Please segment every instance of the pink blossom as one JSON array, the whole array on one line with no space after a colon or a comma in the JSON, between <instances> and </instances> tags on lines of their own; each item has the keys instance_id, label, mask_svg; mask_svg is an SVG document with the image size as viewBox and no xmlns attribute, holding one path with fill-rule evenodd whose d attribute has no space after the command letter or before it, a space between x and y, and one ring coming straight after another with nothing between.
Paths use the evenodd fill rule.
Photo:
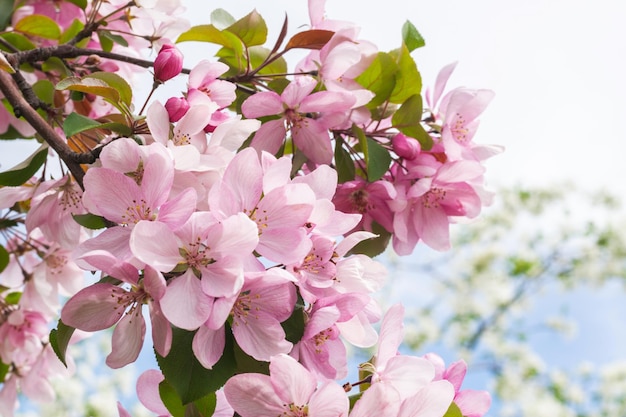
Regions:
<instances>
[{"instance_id":1,"label":"pink blossom","mask_svg":"<svg viewBox=\"0 0 626 417\"><path fill-rule=\"evenodd\" d=\"M270 375L252 373L236 375L230 378L226 383L224 390L228 402L238 414L244 417L274 417L280 415L288 416L337 417L348 416L349 403L344 391L335 381L325 381L319 387L313 374L289 356L282 354L270 358Z\"/></svg>"},{"instance_id":2,"label":"pink blossom","mask_svg":"<svg viewBox=\"0 0 626 417\"><path fill-rule=\"evenodd\" d=\"M461 390L461 386L467 371L467 364L462 359L453 363L446 369L443 359L439 355L432 353L423 356L434 364L436 372L435 380L446 380L450 382L454 389L454 401L461 411L464 417L482 417L489 410L491 403L491 397L487 391L465 389L467 390Z\"/></svg>"},{"instance_id":3,"label":"pink blossom","mask_svg":"<svg viewBox=\"0 0 626 417\"><path fill-rule=\"evenodd\" d=\"M26 366L30 366L41 353L42 341L48 332L47 325L47 320L39 311L24 310L15 305L16 310L10 311L0 326L0 358L4 364L13 364L19 367Z\"/></svg>"},{"instance_id":4,"label":"pink blossom","mask_svg":"<svg viewBox=\"0 0 626 417\"><path fill-rule=\"evenodd\" d=\"M393 231L393 213L388 203L396 197L397 192L391 183L385 180L376 181L371 183L359 177L354 180L345 182L339 185L333 201L338 210L348 213L358 213L362 215L362 220L354 229L372 231L372 222L376 222L390 232Z\"/></svg>"},{"instance_id":5,"label":"pink blossom","mask_svg":"<svg viewBox=\"0 0 626 417\"><path fill-rule=\"evenodd\" d=\"M194 100L200 100L204 97L217 104L218 108L223 108L227 107L235 100L236 96L235 92L236 86L229 82L217 78L229 70L228 66L220 62L213 62L206 60L202 60L190 71L188 84L189 92L189 100L193 103ZM201 95L195 95L194 90L201 93Z\"/></svg>"},{"instance_id":6,"label":"pink blossom","mask_svg":"<svg viewBox=\"0 0 626 417\"><path fill-rule=\"evenodd\" d=\"M242 112L248 118L256 118L278 114L280 118L265 122L254 136L251 146L259 151L264 150L275 155L286 138L287 129L291 132L295 146L303 152L311 161L321 164L327 164L331 162L333 155L328 130L338 124L334 115L344 113L353 106L355 99L352 95L344 93L324 91L311 94L317 84L317 80L307 76L297 78L288 85L280 96L274 92L260 92L249 97L242 105ZM320 118L308 117L308 113L322 113Z\"/></svg>"},{"instance_id":7,"label":"pink blossom","mask_svg":"<svg viewBox=\"0 0 626 417\"><path fill-rule=\"evenodd\" d=\"M169 118L170 122L176 122L180 120L185 113L189 110L190 106L188 102L185 98L181 97L171 97L166 101L165 105Z\"/></svg>"},{"instance_id":8,"label":"pink blossom","mask_svg":"<svg viewBox=\"0 0 626 417\"><path fill-rule=\"evenodd\" d=\"M164 44L161 48L154 62L154 76L156 80L162 83L180 74L183 66L183 55L173 44Z\"/></svg>"}]
</instances>

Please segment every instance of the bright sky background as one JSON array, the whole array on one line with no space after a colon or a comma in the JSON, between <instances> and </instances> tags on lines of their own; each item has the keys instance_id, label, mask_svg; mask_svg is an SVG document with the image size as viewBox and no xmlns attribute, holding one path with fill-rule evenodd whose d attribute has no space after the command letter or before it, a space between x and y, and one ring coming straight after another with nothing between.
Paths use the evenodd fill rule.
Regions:
<instances>
[{"instance_id":1,"label":"bright sky background","mask_svg":"<svg viewBox=\"0 0 626 417\"><path fill-rule=\"evenodd\" d=\"M566 179L591 187L609 187L626 197L626 165L625 161L626 144L626 2L619 0L530 0L519 2L496 0L388 0L375 2L360 0L327 0L326 9L328 18L357 22L362 28L362 38L372 41L386 51L397 47L400 40L400 29L406 18L413 22L426 40L426 47L414 52L425 85L432 85L439 69L450 62L460 61L449 85L493 89L497 96L482 118L476 141L506 145L506 153L488 162L487 180L493 185L519 183L544 184ZM221 6L238 19L256 8L267 21L274 39L286 10L290 24L290 33L309 22L305 0L211 2L185 1L195 25L206 21L211 10Z\"/></svg>"}]
</instances>

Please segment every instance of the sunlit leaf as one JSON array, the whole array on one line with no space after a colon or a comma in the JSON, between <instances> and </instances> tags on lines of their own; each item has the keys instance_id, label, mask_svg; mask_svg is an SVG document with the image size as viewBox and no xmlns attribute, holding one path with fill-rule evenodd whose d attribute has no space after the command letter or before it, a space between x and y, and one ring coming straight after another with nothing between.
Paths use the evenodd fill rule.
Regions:
<instances>
[{"instance_id":1,"label":"sunlit leaf","mask_svg":"<svg viewBox=\"0 0 626 417\"><path fill-rule=\"evenodd\" d=\"M254 10L225 29L225 31L235 34L246 46L251 47L249 46L261 45L266 42L268 30L265 22L261 15L255 10Z\"/></svg>"},{"instance_id":2,"label":"sunlit leaf","mask_svg":"<svg viewBox=\"0 0 626 417\"><path fill-rule=\"evenodd\" d=\"M30 41L27 37L19 33L13 32L8 32L6 33L0 34L0 37L8 44L20 51L27 50L31 50L36 48L36 45ZM5 50L3 51L14 52L8 49L0 42L0 49Z\"/></svg>"},{"instance_id":3,"label":"sunlit leaf","mask_svg":"<svg viewBox=\"0 0 626 417\"><path fill-rule=\"evenodd\" d=\"M456 403L452 402L450 406L446 412L443 417L463 417L463 415Z\"/></svg>"},{"instance_id":4,"label":"sunlit leaf","mask_svg":"<svg viewBox=\"0 0 626 417\"><path fill-rule=\"evenodd\" d=\"M392 117L392 125L401 132L419 141L419 142L423 150L429 150L433 146L433 141L421 124L422 112L422 100L421 95L417 94L412 96L403 103L398 110Z\"/></svg>"},{"instance_id":5,"label":"sunlit leaf","mask_svg":"<svg viewBox=\"0 0 626 417\"><path fill-rule=\"evenodd\" d=\"M265 60L269 56L270 50L264 47L260 46L253 46L248 49L250 57L251 68L254 69L259 67ZM288 68L286 60L282 57L280 57L264 67L257 73L262 74L283 74L287 72Z\"/></svg>"},{"instance_id":6,"label":"sunlit leaf","mask_svg":"<svg viewBox=\"0 0 626 417\"><path fill-rule=\"evenodd\" d=\"M60 44L66 43L72 39L84 28L84 24L78 19L74 19L71 24L61 35L59 39Z\"/></svg>"},{"instance_id":7,"label":"sunlit leaf","mask_svg":"<svg viewBox=\"0 0 626 417\"><path fill-rule=\"evenodd\" d=\"M110 72L94 72L83 79L83 80L94 79L98 79L104 81L110 87L114 88L118 92L120 100L128 106L130 106L132 102L132 90L130 86L126 80L122 77L114 73Z\"/></svg>"},{"instance_id":8,"label":"sunlit leaf","mask_svg":"<svg viewBox=\"0 0 626 417\"><path fill-rule=\"evenodd\" d=\"M379 52L368 68L360 75L355 79L358 83L375 94L375 97L368 103L367 107L371 109L380 105L387 101L393 92L395 85L395 74L398 70L398 65L391 55L383 52Z\"/></svg>"},{"instance_id":9,"label":"sunlit leaf","mask_svg":"<svg viewBox=\"0 0 626 417\"><path fill-rule=\"evenodd\" d=\"M64 79L57 83L56 88L58 90L68 90L81 92L101 96L113 103L118 103L120 100L120 94L116 89L112 87L104 80L93 77L87 77L83 79L72 76Z\"/></svg>"},{"instance_id":10,"label":"sunlit leaf","mask_svg":"<svg viewBox=\"0 0 626 417\"><path fill-rule=\"evenodd\" d=\"M403 103L411 96L421 94L422 83L421 79L421 75L418 70L415 62L411 56L409 50L404 46L398 50L392 51L395 56L398 70L395 74L395 85L390 97L389 96L389 101L393 103Z\"/></svg>"},{"instance_id":11,"label":"sunlit leaf","mask_svg":"<svg viewBox=\"0 0 626 417\"><path fill-rule=\"evenodd\" d=\"M219 8L212 11L210 17L210 23L218 29L222 30L230 26L236 22L235 18L229 13L223 9Z\"/></svg>"},{"instance_id":12,"label":"sunlit leaf","mask_svg":"<svg viewBox=\"0 0 626 417\"><path fill-rule=\"evenodd\" d=\"M408 20L404 24L402 28L402 37L404 45L407 47L409 52L411 52L416 49L425 46L425 41L414 25Z\"/></svg>"},{"instance_id":13,"label":"sunlit leaf","mask_svg":"<svg viewBox=\"0 0 626 417\"><path fill-rule=\"evenodd\" d=\"M0 185L11 186L19 186L27 182L39 169L47 159L48 151L48 145L44 143L31 155L25 160L19 164L8 170L0 173Z\"/></svg>"},{"instance_id":14,"label":"sunlit leaf","mask_svg":"<svg viewBox=\"0 0 626 417\"><path fill-rule=\"evenodd\" d=\"M64 61L57 57L52 56L42 63L42 70L46 72L57 72L61 78L72 76L72 72L67 66Z\"/></svg>"},{"instance_id":15,"label":"sunlit leaf","mask_svg":"<svg viewBox=\"0 0 626 417\"><path fill-rule=\"evenodd\" d=\"M65 0L67 1L74 4L80 8L84 10L87 6L88 2L87 0Z\"/></svg>"},{"instance_id":16,"label":"sunlit leaf","mask_svg":"<svg viewBox=\"0 0 626 417\"><path fill-rule=\"evenodd\" d=\"M57 40L61 35L61 30L57 23L49 17L37 14L31 14L24 17L17 22L14 27L15 31L29 35L43 38Z\"/></svg>"},{"instance_id":17,"label":"sunlit leaf","mask_svg":"<svg viewBox=\"0 0 626 417\"><path fill-rule=\"evenodd\" d=\"M56 329L52 329L49 336L49 340L52 348L61 362L67 367L66 358L66 353L71 337L76 329L65 324L59 319L58 324Z\"/></svg>"}]
</instances>

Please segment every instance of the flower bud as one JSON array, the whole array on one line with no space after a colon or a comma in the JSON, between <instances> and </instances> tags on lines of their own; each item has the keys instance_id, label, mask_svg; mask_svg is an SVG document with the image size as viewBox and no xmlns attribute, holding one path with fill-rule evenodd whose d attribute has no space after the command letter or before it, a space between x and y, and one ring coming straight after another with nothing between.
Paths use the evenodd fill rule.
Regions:
<instances>
[{"instance_id":1,"label":"flower bud","mask_svg":"<svg viewBox=\"0 0 626 417\"><path fill-rule=\"evenodd\" d=\"M176 122L180 120L187 112L190 107L189 103L185 98L181 97L172 97L167 100L165 105L169 118L170 122Z\"/></svg>"},{"instance_id":2,"label":"flower bud","mask_svg":"<svg viewBox=\"0 0 626 417\"><path fill-rule=\"evenodd\" d=\"M399 133L393 137L391 142L394 152L399 156L408 160L414 160L421 151L421 147L418 141L414 138L408 137L401 133Z\"/></svg>"},{"instance_id":3,"label":"flower bud","mask_svg":"<svg viewBox=\"0 0 626 417\"><path fill-rule=\"evenodd\" d=\"M160 50L154 63L154 76L156 81L164 82L176 76L181 73L183 65L183 55L174 45L168 44L164 44Z\"/></svg>"}]
</instances>

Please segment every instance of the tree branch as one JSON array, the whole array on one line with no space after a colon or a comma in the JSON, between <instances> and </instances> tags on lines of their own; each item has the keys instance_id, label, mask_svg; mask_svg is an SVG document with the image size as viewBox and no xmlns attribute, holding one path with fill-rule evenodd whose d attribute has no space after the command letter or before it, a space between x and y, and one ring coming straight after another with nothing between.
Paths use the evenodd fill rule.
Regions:
<instances>
[{"instance_id":1,"label":"tree branch","mask_svg":"<svg viewBox=\"0 0 626 417\"><path fill-rule=\"evenodd\" d=\"M0 89L8 101L14 108L14 112L24 117L59 156L64 162L82 189L82 180L85 173L80 165L92 163L96 161L96 156L92 153L77 153L71 150L65 141L29 103L25 98L14 79L6 72L0 70Z\"/></svg>"}]
</instances>

